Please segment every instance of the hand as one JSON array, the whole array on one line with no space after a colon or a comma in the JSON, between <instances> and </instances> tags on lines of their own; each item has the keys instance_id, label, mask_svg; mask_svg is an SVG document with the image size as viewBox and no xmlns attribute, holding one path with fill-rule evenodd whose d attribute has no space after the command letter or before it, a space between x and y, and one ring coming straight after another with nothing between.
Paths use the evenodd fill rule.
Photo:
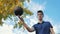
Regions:
<instances>
[{"instance_id":1,"label":"hand","mask_svg":"<svg viewBox=\"0 0 60 34\"><path fill-rule=\"evenodd\" d=\"M18 15L18 16L20 20L20 21L24 23L24 21L22 17Z\"/></svg>"}]
</instances>

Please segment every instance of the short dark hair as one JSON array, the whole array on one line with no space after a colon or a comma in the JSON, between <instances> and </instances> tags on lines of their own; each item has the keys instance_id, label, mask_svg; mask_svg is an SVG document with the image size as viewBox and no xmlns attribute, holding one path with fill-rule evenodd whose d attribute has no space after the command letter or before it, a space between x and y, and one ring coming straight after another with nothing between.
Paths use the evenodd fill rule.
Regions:
<instances>
[{"instance_id":1,"label":"short dark hair","mask_svg":"<svg viewBox=\"0 0 60 34\"><path fill-rule=\"evenodd\" d=\"M42 13L42 15L44 15L42 10L40 10L36 13Z\"/></svg>"}]
</instances>

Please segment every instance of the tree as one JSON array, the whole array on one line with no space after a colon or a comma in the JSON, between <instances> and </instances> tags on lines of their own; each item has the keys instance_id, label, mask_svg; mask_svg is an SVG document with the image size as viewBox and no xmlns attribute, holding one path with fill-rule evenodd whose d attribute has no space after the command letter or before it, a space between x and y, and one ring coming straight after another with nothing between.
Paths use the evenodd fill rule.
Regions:
<instances>
[{"instance_id":1,"label":"tree","mask_svg":"<svg viewBox=\"0 0 60 34\"><path fill-rule=\"evenodd\" d=\"M24 14L24 16L28 15L32 15L33 13L29 10L26 8L24 8L24 1L27 1L25 0L0 0L0 25L2 25L3 24L2 19L3 17L5 21L6 20L8 16L9 18L9 14L11 17L13 15L14 17L14 8L18 6L23 8L24 12L23 16ZM22 25L19 21L19 23L15 24L14 28L18 26L17 25L21 26ZM30 1L28 0L27 0L28 2Z\"/></svg>"}]
</instances>

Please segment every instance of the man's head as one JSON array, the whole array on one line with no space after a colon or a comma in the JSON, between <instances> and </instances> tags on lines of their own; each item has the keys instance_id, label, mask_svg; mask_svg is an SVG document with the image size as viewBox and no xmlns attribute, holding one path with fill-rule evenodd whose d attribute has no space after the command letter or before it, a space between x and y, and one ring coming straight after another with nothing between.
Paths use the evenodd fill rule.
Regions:
<instances>
[{"instance_id":1,"label":"man's head","mask_svg":"<svg viewBox=\"0 0 60 34\"><path fill-rule=\"evenodd\" d=\"M42 10L39 10L37 13L38 19L41 20L42 20L44 15Z\"/></svg>"}]
</instances>

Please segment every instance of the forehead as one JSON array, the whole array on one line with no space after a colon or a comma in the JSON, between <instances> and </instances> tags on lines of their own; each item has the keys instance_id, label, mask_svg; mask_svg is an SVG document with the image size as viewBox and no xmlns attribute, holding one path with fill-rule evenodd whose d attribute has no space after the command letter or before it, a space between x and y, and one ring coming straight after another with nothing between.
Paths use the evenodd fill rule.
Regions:
<instances>
[{"instance_id":1,"label":"forehead","mask_svg":"<svg viewBox=\"0 0 60 34\"><path fill-rule=\"evenodd\" d=\"M36 14L43 14L40 12L38 13Z\"/></svg>"}]
</instances>

